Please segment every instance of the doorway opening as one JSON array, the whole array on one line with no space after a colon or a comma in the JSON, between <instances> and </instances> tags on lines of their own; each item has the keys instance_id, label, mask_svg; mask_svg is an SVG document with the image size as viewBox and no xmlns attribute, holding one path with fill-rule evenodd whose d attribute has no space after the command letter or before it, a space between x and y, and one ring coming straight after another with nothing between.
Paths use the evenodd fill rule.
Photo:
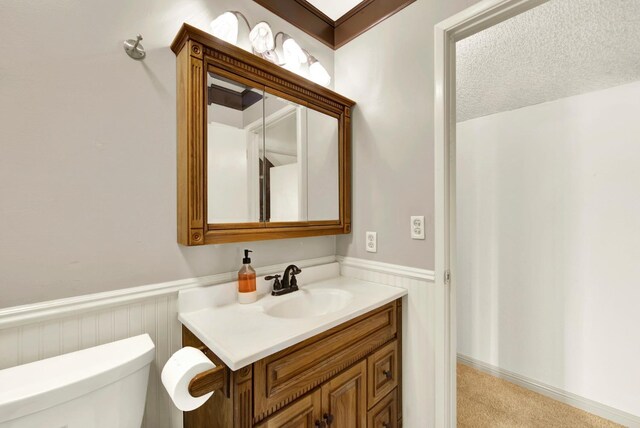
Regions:
<instances>
[{"instance_id":1,"label":"doorway opening","mask_svg":"<svg viewBox=\"0 0 640 428\"><path fill-rule=\"evenodd\" d=\"M436 26L436 278L444 284L441 382L437 386L444 426L484 426L480 423L465 425L465 418L496 410L487 416L495 423L513 408L519 426L550 426L535 409L561 405L554 412L568 411L566 418L584 426L610 426L577 408L632 427L640 423L630 387L640 379L624 356L640 351L618 326L629 323L627 301L640 297L629 285L607 289L603 275L624 270L626 277L614 274L616 283L629 282L636 264L628 253L640 256L628 235L637 232L640 240L640 224L634 220L640 212L630 186L634 180L633 139L625 136L639 134L630 116L640 108L633 103L638 65L630 32L638 28L632 2L588 0L584 2L552 1L484 1ZM529 411L540 424L517 419ZM616 357L601 358L602 349L615 350ZM509 404L511 396L517 404L530 401L528 409ZM611 369L611 358L627 370ZM577 78L569 68L583 67ZM549 63L534 63L537 54ZM621 124L631 124L627 131L620 131ZM456 402L465 405L466 409L456 409ZM625 257L615 250L621 244ZM565 53L554 57L554 48ZM628 225L613 228L617 221ZM623 50L629 59L621 60Z\"/></svg>"}]
</instances>

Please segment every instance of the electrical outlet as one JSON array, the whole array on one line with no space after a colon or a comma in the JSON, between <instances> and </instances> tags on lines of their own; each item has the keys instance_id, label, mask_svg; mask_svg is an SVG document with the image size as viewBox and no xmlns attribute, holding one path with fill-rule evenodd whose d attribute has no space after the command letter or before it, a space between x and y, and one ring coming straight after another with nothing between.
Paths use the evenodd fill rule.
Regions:
<instances>
[{"instance_id":1,"label":"electrical outlet","mask_svg":"<svg viewBox=\"0 0 640 428\"><path fill-rule=\"evenodd\" d=\"M425 233L424 216L411 216L411 239L418 239L425 240Z\"/></svg>"},{"instance_id":2,"label":"electrical outlet","mask_svg":"<svg viewBox=\"0 0 640 428\"><path fill-rule=\"evenodd\" d=\"M366 234L366 251L369 252L376 253L377 251L377 233L375 232L371 232L367 231Z\"/></svg>"}]
</instances>

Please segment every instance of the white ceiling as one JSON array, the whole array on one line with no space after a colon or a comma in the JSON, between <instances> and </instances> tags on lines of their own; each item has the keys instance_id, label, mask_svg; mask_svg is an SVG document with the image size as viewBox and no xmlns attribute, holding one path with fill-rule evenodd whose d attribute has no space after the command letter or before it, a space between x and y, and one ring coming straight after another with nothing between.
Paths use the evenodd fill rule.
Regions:
<instances>
[{"instance_id":1,"label":"white ceiling","mask_svg":"<svg viewBox=\"0 0 640 428\"><path fill-rule=\"evenodd\" d=\"M459 121L523 107L640 80L640 0L551 0L551 1L457 43L457 112Z\"/></svg>"},{"instance_id":2,"label":"white ceiling","mask_svg":"<svg viewBox=\"0 0 640 428\"><path fill-rule=\"evenodd\" d=\"M337 20L363 0L306 0L318 9L335 21Z\"/></svg>"}]
</instances>

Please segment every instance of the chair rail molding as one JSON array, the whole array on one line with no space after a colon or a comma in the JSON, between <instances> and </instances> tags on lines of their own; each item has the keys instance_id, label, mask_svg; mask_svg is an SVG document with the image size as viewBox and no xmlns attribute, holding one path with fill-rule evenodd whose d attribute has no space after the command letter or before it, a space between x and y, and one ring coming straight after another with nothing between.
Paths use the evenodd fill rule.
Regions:
<instances>
[{"instance_id":1,"label":"chair rail molding","mask_svg":"<svg viewBox=\"0 0 640 428\"><path fill-rule=\"evenodd\" d=\"M359 268L364 270L382 273L413 279L421 280L431 282L435 282L435 275L434 271L430 270L399 265L364 259L341 256L336 256L336 260L343 266Z\"/></svg>"},{"instance_id":2,"label":"chair rail molding","mask_svg":"<svg viewBox=\"0 0 640 428\"><path fill-rule=\"evenodd\" d=\"M48 301L0 309L0 329L8 328L32 322L44 321L48 319L59 318L76 313L102 309L148 299L155 297L177 293L178 291L196 287L202 287L230 282L236 279L238 273L234 271L205 276L178 280L110 291ZM302 268L336 262L335 255L293 262ZM257 275L267 275L281 272L287 267L289 263L280 264L256 268Z\"/></svg>"}]
</instances>

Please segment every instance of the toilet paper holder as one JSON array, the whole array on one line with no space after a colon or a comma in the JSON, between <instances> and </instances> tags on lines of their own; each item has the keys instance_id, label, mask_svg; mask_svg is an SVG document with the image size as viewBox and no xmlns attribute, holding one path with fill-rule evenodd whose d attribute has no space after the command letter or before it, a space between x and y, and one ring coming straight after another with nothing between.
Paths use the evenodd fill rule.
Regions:
<instances>
[{"instance_id":1,"label":"toilet paper holder","mask_svg":"<svg viewBox=\"0 0 640 428\"><path fill-rule=\"evenodd\" d=\"M190 394L194 397L200 397L217 390L221 390L225 396L229 397L229 382L228 369L217 357L209 355L210 351L205 345L196 348L201 351L211 360L216 364L216 367L198 374L191 379L188 388Z\"/></svg>"}]
</instances>

